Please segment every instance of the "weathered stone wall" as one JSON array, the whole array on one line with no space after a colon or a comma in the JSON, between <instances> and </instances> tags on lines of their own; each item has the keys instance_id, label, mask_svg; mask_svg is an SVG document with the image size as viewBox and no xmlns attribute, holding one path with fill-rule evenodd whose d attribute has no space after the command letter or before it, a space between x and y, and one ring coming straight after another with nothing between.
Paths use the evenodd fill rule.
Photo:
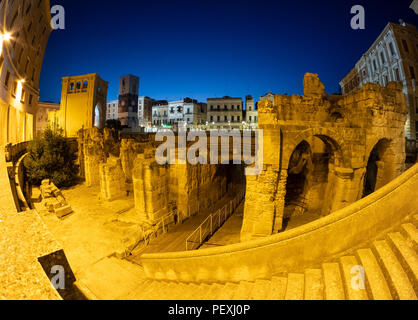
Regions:
<instances>
[{"instance_id":1,"label":"weathered stone wall","mask_svg":"<svg viewBox=\"0 0 418 320\"><path fill-rule=\"evenodd\" d=\"M122 168L120 159L112 156L110 156L105 163L101 163L99 166L100 182L100 190L101 198L108 201L112 201L121 198L126 195L126 188L124 174Z\"/></svg>"},{"instance_id":2,"label":"weathered stone wall","mask_svg":"<svg viewBox=\"0 0 418 320\"><path fill-rule=\"evenodd\" d=\"M304 80L304 95L274 95L274 101L268 100L259 102L259 126L264 132L264 163L263 172L257 177L247 177L247 192L244 219L241 235L243 242L258 236L267 236L282 229L282 223L285 216L285 199L291 179L292 171L299 168L290 163L296 149L304 141L310 146L309 159L305 164L304 175L306 182L302 187L300 208L291 212L302 213L306 210L318 211L325 215L349 205L363 196L363 186L369 159L373 149L377 147L379 156L377 180L375 190L380 188L399 175L404 170L405 154L405 143L404 126L407 111L401 83L391 83L384 87L374 84L365 84L363 89L344 96L325 94L324 86L316 74L306 74Z\"/></svg>"}]
</instances>

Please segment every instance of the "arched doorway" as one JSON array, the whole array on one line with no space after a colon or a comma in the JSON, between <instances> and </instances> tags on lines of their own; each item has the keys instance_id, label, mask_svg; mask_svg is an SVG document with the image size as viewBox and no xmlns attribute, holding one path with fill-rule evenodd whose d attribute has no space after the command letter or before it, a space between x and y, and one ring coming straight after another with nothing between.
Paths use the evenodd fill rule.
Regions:
<instances>
[{"instance_id":1,"label":"arched doorway","mask_svg":"<svg viewBox=\"0 0 418 320\"><path fill-rule=\"evenodd\" d=\"M330 213L331 211L335 186L334 181L334 173L330 171L330 166L338 164L342 162L340 149L337 143L332 139L326 136L319 135L315 135L307 138L297 145L290 157L288 168L283 222L283 230L299 226L310 222Z\"/></svg>"},{"instance_id":2,"label":"arched doorway","mask_svg":"<svg viewBox=\"0 0 418 320\"><path fill-rule=\"evenodd\" d=\"M363 198L371 194L389 182L394 178L394 171L395 155L393 151L390 146L391 142L387 139L381 139L373 148L370 154L366 168L366 172L364 177L363 194Z\"/></svg>"},{"instance_id":3,"label":"arched doorway","mask_svg":"<svg viewBox=\"0 0 418 320\"><path fill-rule=\"evenodd\" d=\"M100 108L97 104L94 110L94 126L100 129L101 129L101 119Z\"/></svg>"},{"instance_id":4,"label":"arched doorway","mask_svg":"<svg viewBox=\"0 0 418 320\"><path fill-rule=\"evenodd\" d=\"M286 185L285 206L285 218L289 219L293 216L302 213L307 210L306 203L306 194L308 181L307 177L311 169L312 171L312 155L311 148L308 142L302 141L294 150L290 158L288 170L288 176Z\"/></svg>"}]
</instances>

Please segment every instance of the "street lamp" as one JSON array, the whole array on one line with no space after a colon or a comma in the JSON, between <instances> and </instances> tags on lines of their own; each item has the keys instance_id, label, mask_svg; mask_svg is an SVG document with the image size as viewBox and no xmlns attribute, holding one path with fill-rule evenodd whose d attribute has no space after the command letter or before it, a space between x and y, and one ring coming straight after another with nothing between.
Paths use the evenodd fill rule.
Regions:
<instances>
[{"instance_id":1,"label":"street lamp","mask_svg":"<svg viewBox=\"0 0 418 320\"><path fill-rule=\"evenodd\" d=\"M4 34L0 34L0 56L2 53L3 42L8 41L10 41L11 37L11 34L10 33L6 33Z\"/></svg>"}]
</instances>

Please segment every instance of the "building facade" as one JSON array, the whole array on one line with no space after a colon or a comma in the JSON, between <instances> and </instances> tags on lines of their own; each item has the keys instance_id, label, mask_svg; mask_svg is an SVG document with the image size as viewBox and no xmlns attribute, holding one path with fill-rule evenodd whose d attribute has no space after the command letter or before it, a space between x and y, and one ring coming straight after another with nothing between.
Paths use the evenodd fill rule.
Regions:
<instances>
[{"instance_id":1,"label":"building facade","mask_svg":"<svg viewBox=\"0 0 418 320\"><path fill-rule=\"evenodd\" d=\"M138 105L139 83L140 80L138 76L128 75L120 78L119 91L119 96L118 117L121 122L122 126L129 128L134 128L138 127Z\"/></svg>"},{"instance_id":2,"label":"building facade","mask_svg":"<svg viewBox=\"0 0 418 320\"><path fill-rule=\"evenodd\" d=\"M140 127L149 128L152 126L152 108L156 101L153 99L149 97L145 96L142 96L138 98L138 117L139 125Z\"/></svg>"},{"instance_id":3,"label":"building facade","mask_svg":"<svg viewBox=\"0 0 418 320\"><path fill-rule=\"evenodd\" d=\"M59 111L59 127L63 129L66 137L76 137L80 129L86 129L96 127L100 129L105 127L107 107L107 98L108 82L104 81L96 72L91 74L81 75L68 77L64 77L62 80L61 107Z\"/></svg>"},{"instance_id":4,"label":"building facade","mask_svg":"<svg viewBox=\"0 0 418 320\"><path fill-rule=\"evenodd\" d=\"M253 128L257 128L258 126L258 114L257 105L253 97L249 95L249 96L246 97L245 120L245 127Z\"/></svg>"},{"instance_id":5,"label":"building facade","mask_svg":"<svg viewBox=\"0 0 418 320\"><path fill-rule=\"evenodd\" d=\"M152 123L153 127L168 125L169 120L168 119L169 106L167 101L156 101L155 105L152 108Z\"/></svg>"},{"instance_id":6,"label":"building facade","mask_svg":"<svg viewBox=\"0 0 418 320\"><path fill-rule=\"evenodd\" d=\"M403 84L403 91L405 95L408 109L409 110L405 127L405 134L408 139L416 139L418 131L418 95L416 91L417 76L418 70L418 32L415 26L401 22L400 24L389 23L373 44L340 83L343 95L363 87L367 83L378 83L385 87L389 82L398 81Z\"/></svg>"},{"instance_id":7,"label":"building facade","mask_svg":"<svg viewBox=\"0 0 418 320\"><path fill-rule=\"evenodd\" d=\"M107 103L106 118L106 120L118 120L118 105L119 101L118 100L114 100Z\"/></svg>"},{"instance_id":8,"label":"building facade","mask_svg":"<svg viewBox=\"0 0 418 320\"><path fill-rule=\"evenodd\" d=\"M207 98L207 121L211 127L227 129L240 128L242 127L243 117L243 102L242 98L234 98L226 96L222 98Z\"/></svg>"},{"instance_id":9,"label":"building facade","mask_svg":"<svg viewBox=\"0 0 418 320\"><path fill-rule=\"evenodd\" d=\"M0 1L0 121L0 145L32 140L35 128L35 115L38 107L39 93L39 80L45 51L52 28L50 23L51 19L49 0L29 0L27 1Z\"/></svg>"},{"instance_id":10,"label":"building facade","mask_svg":"<svg viewBox=\"0 0 418 320\"><path fill-rule=\"evenodd\" d=\"M53 116L51 120L51 115L54 115L60 108L60 104L49 102L39 102L38 105L37 114L36 112L35 130L37 135L41 133L50 126L52 126L55 121L54 117Z\"/></svg>"}]
</instances>

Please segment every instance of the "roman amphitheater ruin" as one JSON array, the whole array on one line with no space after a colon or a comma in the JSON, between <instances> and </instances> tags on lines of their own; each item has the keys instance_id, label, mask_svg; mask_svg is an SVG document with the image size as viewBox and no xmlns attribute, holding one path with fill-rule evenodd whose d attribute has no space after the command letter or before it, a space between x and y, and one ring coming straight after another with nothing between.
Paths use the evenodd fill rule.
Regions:
<instances>
[{"instance_id":1,"label":"roman amphitheater ruin","mask_svg":"<svg viewBox=\"0 0 418 320\"><path fill-rule=\"evenodd\" d=\"M0 151L0 226L3 236L0 247L0 299L235 300L377 300L386 299L417 300L418 288L418 164L406 166L405 139L406 103L401 84L393 81L385 87L371 83L347 95L328 95L317 74L307 73L303 79L304 95L276 95L259 103L259 127L263 133L262 145L253 139L251 148L255 154L262 152L262 171L257 175L245 175L246 166L232 161L236 151L231 143L228 162L216 164L158 164L154 155L162 142L156 141L155 134L126 134L103 127L106 83L95 74L63 79L63 96L65 105L56 116L66 128L66 135L77 155L80 181L75 187L59 190L47 179L38 187L27 184L23 162L32 135L26 135L20 140L4 138L7 143ZM57 265L65 270L65 288L51 286ZM15 132L20 125L14 116L4 119L0 120ZM68 110L78 105L82 109L73 123ZM190 142L184 147L189 150L195 142ZM183 151L177 148L174 154L179 155ZM66 99L68 94L75 94L72 99Z\"/></svg>"}]
</instances>

